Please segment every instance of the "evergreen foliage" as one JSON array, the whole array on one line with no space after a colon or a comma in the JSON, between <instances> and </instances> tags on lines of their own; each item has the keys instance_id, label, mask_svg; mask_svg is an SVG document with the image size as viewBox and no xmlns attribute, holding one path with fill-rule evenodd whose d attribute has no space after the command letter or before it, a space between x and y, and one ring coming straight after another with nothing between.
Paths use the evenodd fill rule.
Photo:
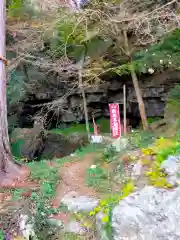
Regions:
<instances>
[{"instance_id":1,"label":"evergreen foliage","mask_svg":"<svg viewBox=\"0 0 180 240\"><path fill-rule=\"evenodd\" d=\"M132 64L133 64L135 69L138 74L145 74L149 72L149 69L153 69L155 71L161 71L167 69L177 69L178 71L180 64L180 30L178 29L173 32L174 33L167 34L167 36L158 43L151 46L139 52L135 52L133 58ZM129 70L130 64L128 63L127 63L112 69L112 71L114 71L118 74L120 75L129 74Z\"/></svg>"},{"instance_id":2,"label":"evergreen foliage","mask_svg":"<svg viewBox=\"0 0 180 240\"><path fill-rule=\"evenodd\" d=\"M179 67L180 63L180 30L178 29L172 33L167 35L160 43L155 44L151 46L146 50L135 54L134 59L135 64L137 71L144 73L148 72L148 68L153 68L157 70L162 70L166 68L170 68L175 69Z\"/></svg>"}]
</instances>

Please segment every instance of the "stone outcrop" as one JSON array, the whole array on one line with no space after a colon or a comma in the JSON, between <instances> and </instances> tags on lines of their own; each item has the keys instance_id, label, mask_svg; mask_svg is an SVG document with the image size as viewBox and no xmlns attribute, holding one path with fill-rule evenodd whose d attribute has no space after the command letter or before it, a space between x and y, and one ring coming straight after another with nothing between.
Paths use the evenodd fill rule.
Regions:
<instances>
[{"instance_id":1,"label":"stone outcrop","mask_svg":"<svg viewBox=\"0 0 180 240\"><path fill-rule=\"evenodd\" d=\"M72 153L76 150L80 148L85 145L86 145L88 139L83 136L79 135L79 138L73 135L71 135L68 137L65 136L60 134L49 133L46 135L46 139L44 143L44 148L42 152L41 157L43 159L48 159L59 158L70 155Z\"/></svg>"},{"instance_id":2,"label":"stone outcrop","mask_svg":"<svg viewBox=\"0 0 180 240\"><path fill-rule=\"evenodd\" d=\"M179 224L180 220L180 187L176 188L174 191L170 191L163 189L157 189L151 186L147 186L139 192L134 193L130 195L119 203L119 205L114 208L112 217L113 237L114 240L121 240L125 239L132 240L159 240L164 239L171 240L175 240L180 238Z\"/></svg>"},{"instance_id":3,"label":"stone outcrop","mask_svg":"<svg viewBox=\"0 0 180 240\"><path fill-rule=\"evenodd\" d=\"M43 131L32 128L33 129L27 129L15 128L11 135L11 145L13 154L15 157L22 158L29 160L32 160L36 158L40 155L44 148L44 143L45 139L44 136Z\"/></svg>"}]
</instances>

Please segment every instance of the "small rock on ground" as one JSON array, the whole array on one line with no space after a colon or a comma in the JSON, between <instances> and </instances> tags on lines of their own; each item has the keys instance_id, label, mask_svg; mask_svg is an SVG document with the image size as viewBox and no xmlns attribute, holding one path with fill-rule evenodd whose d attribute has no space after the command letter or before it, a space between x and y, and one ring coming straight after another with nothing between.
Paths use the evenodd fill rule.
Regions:
<instances>
[{"instance_id":1,"label":"small rock on ground","mask_svg":"<svg viewBox=\"0 0 180 240\"><path fill-rule=\"evenodd\" d=\"M82 224L76 221L70 221L65 227L64 231L70 233L76 234L78 235L82 235L86 234L87 231L86 228L81 225Z\"/></svg>"},{"instance_id":2,"label":"small rock on ground","mask_svg":"<svg viewBox=\"0 0 180 240\"><path fill-rule=\"evenodd\" d=\"M87 196L78 196L78 193L74 192L71 192L65 196L64 197L61 202L67 206L69 211L74 212L89 212L93 210L98 204L98 200L95 199Z\"/></svg>"},{"instance_id":3,"label":"small rock on ground","mask_svg":"<svg viewBox=\"0 0 180 240\"><path fill-rule=\"evenodd\" d=\"M125 138L122 137L117 139L111 144L112 148L113 146L117 152L120 152L127 147L129 143L128 144L128 140L129 139Z\"/></svg>"},{"instance_id":4,"label":"small rock on ground","mask_svg":"<svg viewBox=\"0 0 180 240\"><path fill-rule=\"evenodd\" d=\"M168 175L166 179L167 179L167 182L173 186L177 186L180 185L180 175L179 177L180 169L180 156L170 156L166 159L168 160L163 161L161 165L161 169Z\"/></svg>"},{"instance_id":5,"label":"small rock on ground","mask_svg":"<svg viewBox=\"0 0 180 240\"><path fill-rule=\"evenodd\" d=\"M58 228L60 232L61 231L69 233L71 233L79 235L83 235L86 234L87 230L86 228L82 226L80 222L72 220L67 223L65 223L62 221L58 219L53 218L49 218L51 219L48 219L49 224L53 226Z\"/></svg>"}]
</instances>

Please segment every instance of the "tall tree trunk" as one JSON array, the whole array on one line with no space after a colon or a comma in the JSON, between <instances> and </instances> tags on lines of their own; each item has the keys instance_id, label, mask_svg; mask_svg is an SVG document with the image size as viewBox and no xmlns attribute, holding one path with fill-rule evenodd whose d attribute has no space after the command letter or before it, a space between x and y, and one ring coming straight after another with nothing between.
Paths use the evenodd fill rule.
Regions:
<instances>
[{"instance_id":1,"label":"tall tree trunk","mask_svg":"<svg viewBox=\"0 0 180 240\"><path fill-rule=\"evenodd\" d=\"M15 179L21 179L28 175L29 171L25 168L20 166L20 165L13 162L13 159L10 148L8 132L7 113L6 91L7 76L6 75L6 63L4 59L5 59L6 52L5 48L6 32L5 28L6 12L6 1L4 0L0 0L0 185L6 186L7 185L8 186L14 183Z\"/></svg>"},{"instance_id":2,"label":"tall tree trunk","mask_svg":"<svg viewBox=\"0 0 180 240\"><path fill-rule=\"evenodd\" d=\"M132 79L132 80L134 87L137 99L140 113L141 118L143 127L144 130L148 130L148 123L146 114L145 107L141 91L139 84L138 78L133 65L132 64L131 54L130 52L128 40L127 32L128 31L124 30L124 35L125 51L130 60L130 71Z\"/></svg>"},{"instance_id":3,"label":"tall tree trunk","mask_svg":"<svg viewBox=\"0 0 180 240\"><path fill-rule=\"evenodd\" d=\"M82 74L84 63L84 56L85 58L84 54L81 60L80 59L79 75L79 88L80 88L83 99L84 117L85 116L86 129L88 137L88 140L90 140L90 130L89 125L88 114L87 103L84 89L83 85L83 81Z\"/></svg>"},{"instance_id":4,"label":"tall tree trunk","mask_svg":"<svg viewBox=\"0 0 180 240\"><path fill-rule=\"evenodd\" d=\"M12 157L10 151L9 140L8 133L7 114L6 94L6 80L7 82L6 75L6 67L5 63L6 62L1 59L0 62L0 166L2 170L5 170L7 161L11 160ZM0 26L1 24L0 31L0 57L5 58L5 10L6 12L5 4L5 0L1 0L0 7Z\"/></svg>"},{"instance_id":5,"label":"tall tree trunk","mask_svg":"<svg viewBox=\"0 0 180 240\"><path fill-rule=\"evenodd\" d=\"M142 122L143 128L144 130L148 130L149 127L148 126L147 116L146 115L144 102L143 100L141 91L139 85L138 79L135 71L133 65L131 65L130 70L133 83L137 99L139 107L140 114Z\"/></svg>"}]
</instances>

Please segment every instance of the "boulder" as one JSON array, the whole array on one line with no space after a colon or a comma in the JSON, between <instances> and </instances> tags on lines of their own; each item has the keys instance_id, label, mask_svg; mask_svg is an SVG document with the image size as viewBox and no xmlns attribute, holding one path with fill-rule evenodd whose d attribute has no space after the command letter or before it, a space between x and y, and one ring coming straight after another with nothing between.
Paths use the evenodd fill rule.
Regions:
<instances>
[{"instance_id":1,"label":"boulder","mask_svg":"<svg viewBox=\"0 0 180 240\"><path fill-rule=\"evenodd\" d=\"M162 162L161 167L161 168L168 176L166 178L169 184L172 184L170 185L175 186L180 185L180 178L179 174L180 170L180 155L178 156L169 156L166 160Z\"/></svg>"},{"instance_id":2,"label":"boulder","mask_svg":"<svg viewBox=\"0 0 180 240\"><path fill-rule=\"evenodd\" d=\"M68 136L69 141L73 144L77 145L77 143L79 147L82 147L88 144L89 143L87 133L81 133L75 132L71 134Z\"/></svg>"},{"instance_id":3,"label":"boulder","mask_svg":"<svg viewBox=\"0 0 180 240\"><path fill-rule=\"evenodd\" d=\"M15 157L24 158L28 160L32 160L40 156L43 150L44 146L45 136L44 138L44 133L42 130L38 130L33 128L29 129L25 129L17 128L12 132L10 140L11 142L11 144L12 152Z\"/></svg>"},{"instance_id":4,"label":"boulder","mask_svg":"<svg viewBox=\"0 0 180 240\"><path fill-rule=\"evenodd\" d=\"M87 213L91 211L93 211L94 208L98 206L98 200L87 196L78 196L76 192L71 192L65 196L62 200L62 203L66 205L67 206L69 211L74 212L82 212Z\"/></svg>"},{"instance_id":5,"label":"boulder","mask_svg":"<svg viewBox=\"0 0 180 240\"><path fill-rule=\"evenodd\" d=\"M44 159L48 159L59 158L70 155L72 153L77 149L80 148L88 143L87 135L83 134L74 133L67 137L63 135L54 133L48 133L42 130L34 129L36 128L26 129L16 128L12 133L10 138L12 151L14 156L18 158L23 158L28 160L28 161L41 158Z\"/></svg>"},{"instance_id":6,"label":"boulder","mask_svg":"<svg viewBox=\"0 0 180 240\"><path fill-rule=\"evenodd\" d=\"M71 220L67 223L66 224L62 221L54 218L50 218L49 220L48 218L48 222L52 227L57 228L56 231L57 232L62 232L71 233L75 235L85 235L87 233L87 229L85 227L84 228L80 222L73 220Z\"/></svg>"},{"instance_id":7,"label":"boulder","mask_svg":"<svg viewBox=\"0 0 180 240\"><path fill-rule=\"evenodd\" d=\"M65 226L64 230L65 232L74 234L79 235L85 235L87 233L87 229L84 227L83 227L81 223L77 221L71 221Z\"/></svg>"},{"instance_id":8,"label":"boulder","mask_svg":"<svg viewBox=\"0 0 180 240\"><path fill-rule=\"evenodd\" d=\"M46 140L44 144L44 149L41 156L42 159L48 159L59 158L67 156L74 152L76 149L80 148L84 144L83 139L79 137L76 135L68 136L68 137L61 134L55 133L47 133L46 136Z\"/></svg>"},{"instance_id":9,"label":"boulder","mask_svg":"<svg viewBox=\"0 0 180 240\"><path fill-rule=\"evenodd\" d=\"M24 214L21 214L19 218L19 225L20 231L22 234L24 240L34 239L37 240L37 237L34 230L34 224L32 220L30 220L29 216Z\"/></svg>"},{"instance_id":10,"label":"boulder","mask_svg":"<svg viewBox=\"0 0 180 240\"><path fill-rule=\"evenodd\" d=\"M180 168L180 156L170 156L166 159L168 160L163 161L161 165L161 169L165 171L165 173L169 175L169 176L176 175L178 172L179 174Z\"/></svg>"},{"instance_id":11,"label":"boulder","mask_svg":"<svg viewBox=\"0 0 180 240\"><path fill-rule=\"evenodd\" d=\"M133 180L134 178L134 180L140 177L140 176L142 172L143 164L142 166L141 160L137 160L139 161L133 165L132 173L131 176Z\"/></svg>"},{"instance_id":12,"label":"boulder","mask_svg":"<svg viewBox=\"0 0 180 240\"><path fill-rule=\"evenodd\" d=\"M109 236L108 235L105 227L105 223L102 222L103 217L105 216L104 213L100 212L96 215L96 225L97 239L100 240L109 240Z\"/></svg>"},{"instance_id":13,"label":"boulder","mask_svg":"<svg viewBox=\"0 0 180 240\"><path fill-rule=\"evenodd\" d=\"M130 195L121 201L113 210L112 217L113 239L116 240L121 240L125 239L132 240L160 240L164 239L169 240L175 240L180 239L180 187L176 188L173 192L165 189L158 189L151 186L146 186L141 190Z\"/></svg>"}]
</instances>

